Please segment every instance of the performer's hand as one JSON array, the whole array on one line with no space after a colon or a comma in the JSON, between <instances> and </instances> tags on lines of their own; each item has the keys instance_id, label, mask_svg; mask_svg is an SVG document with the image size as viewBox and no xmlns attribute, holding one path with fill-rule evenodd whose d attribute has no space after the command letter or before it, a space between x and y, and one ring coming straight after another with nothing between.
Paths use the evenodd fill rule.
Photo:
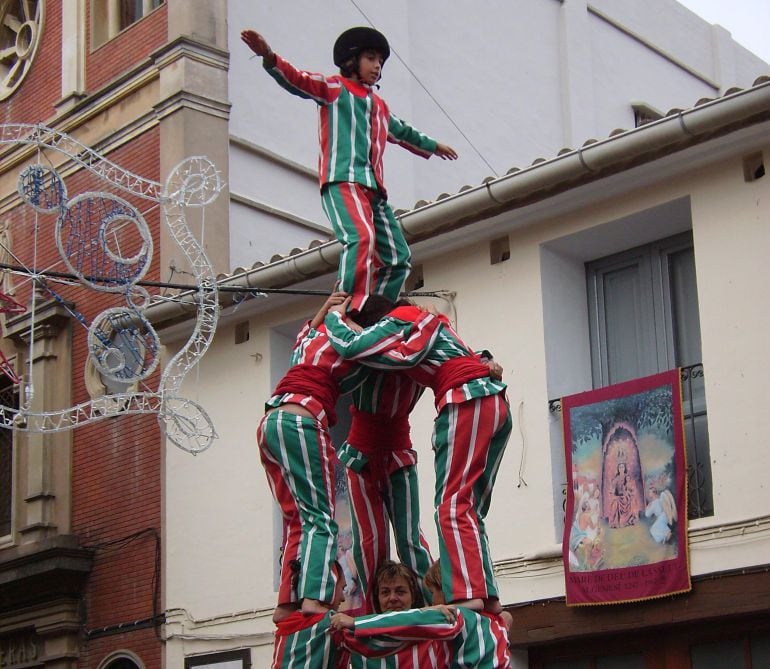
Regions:
<instances>
[{"instance_id":1,"label":"performer's hand","mask_svg":"<svg viewBox=\"0 0 770 669\"><path fill-rule=\"evenodd\" d=\"M355 629L355 619L352 617L344 613L336 613L331 616L330 623L331 628L335 630L350 629Z\"/></svg>"},{"instance_id":2,"label":"performer's hand","mask_svg":"<svg viewBox=\"0 0 770 669\"><path fill-rule=\"evenodd\" d=\"M317 328L322 324L327 313L335 307L344 304L350 300L346 292L342 291L336 291L330 294L330 295L311 321L310 326L313 328Z\"/></svg>"},{"instance_id":3,"label":"performer's hand","mask_svg":"<svg viewBox=\"0 0 770 669\"><path fill-rule=\"evenodd\" d=\"M457 612L455 607L443 604L437 604L427 608L434 609L442 613L448 622L455 622L457 619Z\"/></svg>"},{"instance_id":4,"label":"performer's hand","mask_svg":"<svg viewBox=\"0 0 770 669\"><path fill-rule=\"evenodd\" d=\"M451 147L445 144L437 143L436 150L435 148L434 154L445 160L456 160L458 156L457 152Z\"/></svg>"},{"instance_id":5,"label":"performer's hand","mask_svg":"<svg viewBox=\"0 0 770 669\"><path fill-rule=\"evenodd\" d=\"M486 363L489 370L489 376L494 379L498 380L502 380L503 376L503 367L498 363L492 360Z\"/></svg>"},{"instance_id":6,"label":"performer's hand","mask_svg":"<svg viewBox=\"0 0 770 669\"><path fill-rule=\"evenodd\" d=\"M273 52L266 40L262 35L251 29L246 29L241 32L241 40L256 54L264 58L273 58Z\"/></svg>"},{"instance_id":7,"label":"performer's hand","mask_svg":"<svg viewBox=\"0 0 770 669\"><path fill-rule=\"evenodd\" d=\"M508 634L510 634L512 628L513 620L512 615L507 611L503 611L500 615L500 617L503 621L505 627Z\"/></svg>"},{"instance_id":8,"label":"performer's hand","mask_svg":"<svg viewBox=\"0 0 770 669\"><path fill-rule=\"evenodd\" d=\"M440 315L438 308L433 304L423 304L421 305L416 305L419 310L436 316Z\"/></svg>"},{"instance_id":9,"label":"performer's hand","mask_svg":"<svg viewBox=\"0 0 770 669\"><path fill-rule=\"evenodd\" d=\"M340 293L345 296L343 300L332 305L328 309L328 313L338 313L344 318L351 300L353 298L344 293ZM331 300L333 296L338 294L338 293L334 293L328 298Z\"/></svg>"}]
</instances>

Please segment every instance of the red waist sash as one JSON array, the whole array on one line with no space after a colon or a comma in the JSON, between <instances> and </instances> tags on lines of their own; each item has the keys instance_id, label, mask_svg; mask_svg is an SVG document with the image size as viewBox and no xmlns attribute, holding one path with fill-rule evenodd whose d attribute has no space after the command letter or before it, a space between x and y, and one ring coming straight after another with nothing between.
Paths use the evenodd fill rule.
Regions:
<instances>
[{"instance_id":1,"label":"red waist sash","mask_svg":"<svg viewBox=\"0 0 770 669\"><path fill-rule=\"evenodd\" d=\"M360 452L368 456L380 452L407 449L411 448L410 427L407 416L385 416L361 411L351 405L351 425L347 440L352 445Z\"/></svg>"},{"instance_id":2,"label":"red waist sash","mask_svg":"<svg viewBox=\"0 0 770 669\"><path fill-rule=\"evenodd\" d=\"M489 376L489 369L476 355L467 355L467 356L451 359L443 363L437 370L433 379L432 388L437 400L452 389L458 387L471 380Z\"/></svg>"},{"instance_id":3,"label":"red waist sash","mask_svg":"<svg viewBox=\"0 0 770 669\"><path fill-rule=\"evenodd\" d=\"M308 395L320 402L324 409L330 426L334 425L337 420L335 409L336 402L339 396L339 387L327 369L308 364L298 364L289 369L274 391L274 395L290 393Z\"/></svg>"}]
</instances>

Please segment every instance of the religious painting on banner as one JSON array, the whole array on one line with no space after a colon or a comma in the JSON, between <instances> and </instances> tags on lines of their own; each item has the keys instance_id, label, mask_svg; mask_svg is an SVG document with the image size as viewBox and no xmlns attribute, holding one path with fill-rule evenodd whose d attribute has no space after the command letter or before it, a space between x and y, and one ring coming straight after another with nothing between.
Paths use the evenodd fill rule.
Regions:
<instances>
[{"instance_id":1,"label":"religious painting on banner","mask_svg":"<svg viewBox=\"0 0 770 669\"><path fill-rule=\"evenodd\" d=\"M680 375L678 368L664 373L562 398L562 410L568 482L563 549L567 605L593 605L644 600L690 590L687 536L686 472Z\"/></svg>"}]
</instances>

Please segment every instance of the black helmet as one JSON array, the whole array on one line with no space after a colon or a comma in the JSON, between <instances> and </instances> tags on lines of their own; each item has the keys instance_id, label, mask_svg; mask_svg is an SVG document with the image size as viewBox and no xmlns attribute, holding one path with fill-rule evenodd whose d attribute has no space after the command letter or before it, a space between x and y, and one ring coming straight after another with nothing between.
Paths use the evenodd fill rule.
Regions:
<instances>
[{"instance_id":1,"label":"black helmet","mask_svg":"<svg viewBox=\"0 0 770 669\"><path fill-rule=\"evenodd\" d=\"M333 48L333 59L336 66L341 67L351 58L357 57L360 52L369 49L376 51L382 55L383 63L388 59L390 52L388 41L382 33L370 27L354 27L343 32L337 39Z\"/></svg>"}]
</instances>

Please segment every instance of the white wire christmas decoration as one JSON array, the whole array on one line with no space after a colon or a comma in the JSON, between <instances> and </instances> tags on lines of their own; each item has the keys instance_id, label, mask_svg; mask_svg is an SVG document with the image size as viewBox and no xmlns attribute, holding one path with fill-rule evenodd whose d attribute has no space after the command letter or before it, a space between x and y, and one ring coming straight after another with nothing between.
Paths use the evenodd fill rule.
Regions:
<instances>
[{"instance_id":1,"label":"white wire christmas decoration","mask_svg":"<svg viewBox=\"0 0 770 669\"><path fill-rule=\"evenodd\" d=\"M31 432L53 432L68 430L118 415L155 413L169 442L194 455L208 448L217 436L212 420L200 404L179 394L185 376L193 369L210 345L216 329L219 311L215 273L200 243L192 233L185 216L187 208L204 208L218 196L223 186L217 169L207 157L197 156L181 161L161 184L130 173L68 135L37 124L0 124L0 145L34 145L40 150L55 150L123 192L160 204L162 221L187 260L195 279L197 312L193 331L184 345L163 369L156 391L113 393L57 411L34 412L28 407L34 388L21 388L27 400L18 408L0 405L0 427ZM102 376L127 386L146 381L159 364L160 339L144 313L152 301L148 292L139 284L151 262L153 251L151 231L139 210L127 201L109 192L85 192L70 199L63 179L52 165L34 164L21 171L17 190L24 203L38 212L56 214L55 241L61 261L80 283L93 290L124 296L125 306L107 308L86 324L85 318L43 283L43 287L88 329L87 341L90 359ZM34 299L30 312L34 329Z\"/></svg>"}]
</instances>

